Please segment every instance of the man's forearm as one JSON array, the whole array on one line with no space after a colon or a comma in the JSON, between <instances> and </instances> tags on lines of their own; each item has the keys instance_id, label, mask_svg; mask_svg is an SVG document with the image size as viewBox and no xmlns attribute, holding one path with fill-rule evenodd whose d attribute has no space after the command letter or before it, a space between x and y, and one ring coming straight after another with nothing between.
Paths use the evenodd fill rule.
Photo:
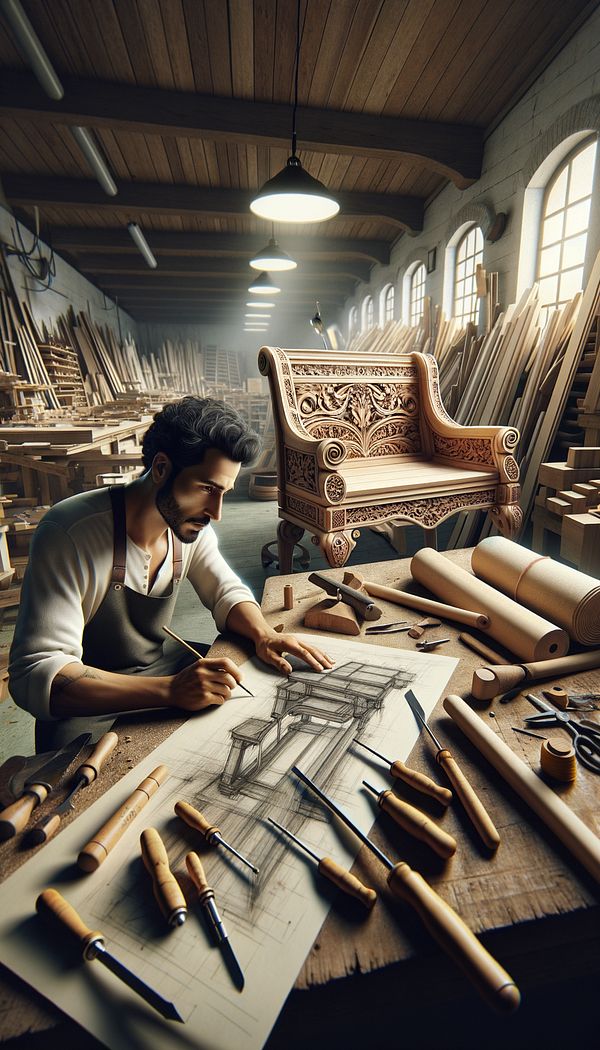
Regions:
<instances>
[{"instance_id":1,"label":"man's forearm","mask_svg":"<svg viewBox=\"0 0 600 1050\"><path fill-rule=\"evenodd\" d=\"M266 636L273 632L264 618L259 607L252 602L241 602L233 607L229 612L226 623L227 629L251 639L255 644Z\"/></svg>"},{"instance_id":2,"label":"man's forearm","mask_svg":"<svg viewBox=\"0 0 600 1050\"><path fill-rule=\"evenodd\" d=\"M53 717L69 717L83 715L98 715L163 707L168 705L170 678L152 677L114 673L74 662L63 667L57 674L52 682L50 698L50 712Z\"/></svg>"}]
</instances>

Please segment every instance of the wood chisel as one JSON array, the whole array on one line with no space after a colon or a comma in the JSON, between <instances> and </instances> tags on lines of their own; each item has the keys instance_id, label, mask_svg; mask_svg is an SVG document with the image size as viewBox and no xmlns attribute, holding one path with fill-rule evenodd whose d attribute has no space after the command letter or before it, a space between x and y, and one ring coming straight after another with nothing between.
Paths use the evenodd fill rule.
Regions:
<instances>
[{"instance_id":1,"label":"wood chisel","mask_svg":"<svg viewBox=\"0 0 600 1050\"><path fill-rule=\"evenodd\" d=\"M159 833L153 828L148 828L143 831L140 837L141 852L145 867L151 876L153 881L154 896L166 920L171 927L181 926L185 922L187 915L187 908L186 901L180 886L170 869L167 852Z\"/></svg>"},{"instance_id":2,"label":"wood chisel","mask_svg":"<svg viewBox=\"0 0 600 1050\"><path fill-rule=\"evenodd\" d=\"M24 829L34 809L43 803L63 774L82 749L89 743L91 733L84 733L58 751L51 760L38 769L24 785L24 791L20 798L0 812L0 840L8 839Z\"/></svg>"},{"instance_id":3,"label":"wood chisel","mask_svg":"<svg viewBox=\"0 0 600 1050\"><path fill-rule=\"evenodd\" d=\"M440 858L447 859L455 854L457 846L456 840L436 824L423 812L398 798L389 790L379 790L363 779L362 784L377 797L378 806L393 819L404 831L428 845Z\"/></svg>"},{"instance_id":4,"label":"wood chisel","mask_svg":"<svg viewBox=\"0 0 600 1050\"><path fill-rule=\"evenodd\" d=\"M59 892L53 889L46 889L37 897L36 908L40 915L57 919L81 944L84 960L89 961L97 959L166 1019L184 1022L173 1003L168 1001L136 975L110 953L106 949L103 936L99 931L92 931L85 924L71 904L65 900Z\"/></svg>"},{"instance_id":5,"label":"wood chisel","mask_svg":"<svg viewBox=\"0 0 600 1050\"><path fill-rule=\"evenodd\" d=\"M357 738L353 738L353 742L389 764L389 773L396 779L401 780L409 786L421 793L432 797L445 806L449 805L452 799L452 791L438 784L425 774L409 767L400 760L392 761L362 742Z\"/></svg>"},{"instance_id":6,"label":"wood chisel","mask_svg":"<svg viewBox=\"0 0 600 1050\"><path fill-rule=\"evenodd\" d=\"M320 857L304 842L288 829L269 816L268 821L276 827L279 831L288 836L309 855L316 861L318 872L345 893L357 899L369 910L374 906L377 898L376 892L371 888L366 886L355 876L329 857Z\"/></svg>"},{"instance_id":7,"label":"wood chisel","mask_svg":"<svg viewBox=\"0 0 600 1050\"><path fill-rule=\"evenodd\" d=\"M184 801L179 801L174 805L175 813L190 827L198 831L209 845L222 846L234 855L252 870L256 875L260 870L250 861L241 854L223 838L219 828L210 824L200 811L196 810L192 805Z\"/></svg>"},{"instance_id":8,"label":"wood chisel","mask_svg":"<svg viewBox=\"0 0 600 1050\"><path fill-rule=\"evenodd\" d=\"M117 733L110 732L105 734L99 741L92 752L83 764L79 766L75 773L73 786L64 801L30 830L27 841L34 845L38 845L47 841L54 835L60 824L61 816L70 810L74 810L73 798L83 786L89 786L97 777L105 761L113 751L118 741Z\"/></svg>"},{"instance_id":9,"label":"wood chisel","mask_svg":"<svg viewBox=\"0 0 600 1050\"><path fill-rule=\"evenodd\" d=\"M445 772L473 825L485 845L491 850L497 849L500 843L500 836L487 811L448 749L443 747L431 729L425 718L424 711L412 690L406 690L405 697L418 722L425 728L437 748L436 760Z\"/></svg>"},{"instance_id":10,"label":"wood chisel","mask_svg":"<svg viewBox=\"0 0 600 1050\"><path fill-rule=\"evenodd\" d=\"M190 876L199 893L199 900L205 912L209 925L215 936L233 982L238 991L242 992L245 982L244 975L230 942L228 935L216 905L214 890L209 886L199 857L195 852L191 852L186 855L186 865Z\"/></svg>"},{"instance_id":11,"label":"wood chisel","mask_svg":"<svg viewBox=\"0 0 600 1050\"><path fill-rule=\"evenodd\" d=\"M388 870L387 883L392 893L406 902L416 910L426 927L441 947L463 970L478 990L494 1008L503 1013L510 1013L516 1009L520 1001L520 993L511 977L483 946L457 913L440 897L419 873L413 870L403 861L394 864L354 823L338 805L330 798L305 774L294 765L292 771L332 812L336 814L379 859Z\"/></svg>"}]
</instances>

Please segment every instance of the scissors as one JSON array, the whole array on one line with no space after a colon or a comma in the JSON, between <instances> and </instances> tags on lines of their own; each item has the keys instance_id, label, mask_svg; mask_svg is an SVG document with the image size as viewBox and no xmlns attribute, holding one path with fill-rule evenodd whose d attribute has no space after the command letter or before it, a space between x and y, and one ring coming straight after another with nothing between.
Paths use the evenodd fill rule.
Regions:
<instances>
[{"instance_id":1,"label":"scissors","mask_svg":"<svg viewBox=\"0 0 600 1050\"><path fill-rule=\"evenodd\" d=\"M524 718L524 723L535 726L547 726L558 723L573 737L573 744L577 757L582 764L596 774L600 774L600 727L595 727L587 720L585 725L575 721L566 712L554 709L533 694L527 694L527 698L538 708L541 713Z\"/></svg>"}]
</instances>

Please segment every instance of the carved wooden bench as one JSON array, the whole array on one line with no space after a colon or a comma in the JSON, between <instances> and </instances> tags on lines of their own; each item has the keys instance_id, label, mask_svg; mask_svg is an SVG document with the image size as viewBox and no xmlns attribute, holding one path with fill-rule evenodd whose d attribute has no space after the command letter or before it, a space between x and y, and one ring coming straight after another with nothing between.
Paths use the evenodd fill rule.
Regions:
<instances>
[{"instance_id":1,"label":"carved wooden bench","mask_svg":"<svg viewBox=\"0 0 600 1050\"><path fill-rule=\"evenodd\" d=\"M365 355L262 347L259 356L259 371L269 379L275 421L280 521L278 532L280 573L291 572L293 546L307 529L333 568L344 565L355 544L359 528L399 519L422 525L427 532L458 511L487 508L501 532L511 538L521 526L519 471L513 452L520 436L514 427L469 427L456 424L445 411L440 397L437 365L433 357L416 352L402 355Z\"/></svg>"}]
</instances>

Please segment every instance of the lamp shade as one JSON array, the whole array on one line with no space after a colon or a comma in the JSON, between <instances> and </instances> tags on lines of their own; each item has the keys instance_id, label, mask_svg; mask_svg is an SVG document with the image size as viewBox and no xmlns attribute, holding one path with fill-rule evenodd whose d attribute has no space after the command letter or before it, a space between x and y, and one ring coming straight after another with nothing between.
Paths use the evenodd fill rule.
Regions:
<instances>
[{"instance_id":1,"label":"lamp shade","mask_svg":"<svg viewBox=\"0 0 600 1050\"><path fill-rule=\"evenodd\" d=\"M279 293L280 289L274 282L267 272L263 272L252 282L248 288L249 293L256 295L269 295Z\"/></svg>"},{"instance_id":2,"label":"lamp shade","mask_svg":"<svg viewBox=\"0 0 600 1050\"><path fill-rule=\"evenodd\" d=\"M250 308L255 309L261 310L267 308L274 308L276 304L274 302L256 301L247 301L245 305Z\"/></svg>"},{"instance_id":3,"label":"lamp shade","mask_svg":"<svg viewBox=\"0 0 600 1050\"><path fill-rule=\"evenodd\" d=\"M324 185L305 171L296 155L288 157L286 167L265 183L250 205L250 210L258 216L276 222L306 223L323 221L336 215L340 209L339 204L329 193Z\"/></svg>"},{"instance_id":4,"label":"lamp shade","mask_svg":"<svg viewBox=\"0 0 600 1050\"><path fill-rule=\"evenodd\" d=\"M276 240L272 237L264 248L260 251L250 260L249 264L252 268L263 271L284 271L296 268L297 264L278 244Z\"/></svg>"}]
</instances>

